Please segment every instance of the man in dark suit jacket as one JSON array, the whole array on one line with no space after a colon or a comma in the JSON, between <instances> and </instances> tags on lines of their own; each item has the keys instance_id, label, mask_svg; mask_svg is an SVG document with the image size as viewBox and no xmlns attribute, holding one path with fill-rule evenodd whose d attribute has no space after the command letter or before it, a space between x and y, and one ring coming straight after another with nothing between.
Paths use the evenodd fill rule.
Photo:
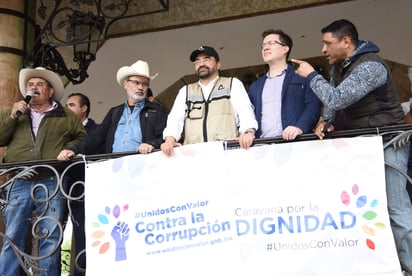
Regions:
<instances>
[{"instance_id":1,"label":"man in dark suit jacket","mask_svg":"<svg viewBox=\"0 0 412 276\"><path fill-rule=\"evenodd\" d=\"M79 267L83 269L86 268L86 262L85 243L86 239L85 234L85 227L84 190L84 186L79 183L84 183L85 167L83 163L73 165L67 172L68 177L69 175L68 189L70 197L76 198L76 200L69 200L70 205L74 243L74 251L76 258L76 265L72 266L74 267L73 276L84 276L85 274ZM71 93L66 100L66 106L76 114L80 119L88 134L98 126L94 120L89 117L91 105L90 100L85 94L79 93ZM104 153L104 148L100 147L91 154L97 154ZM68 211L67 209L65 217L67 218Z\"/></svg>"},{"instance_id":2,"label":"man in dark suit jacket","mask_svg":"<svg viewBox=\"0 0 412 276\"><path fill-rule=\"evenodd\" d=\"M270 29L262 33L263 42L261 45L262 58L269 67L269 71L250 85L249 92L249 97L255 108L255 115L258 122L258 129L256 133L256 138L265 138L281 136L286 140L293 140L299 135L310 132L315 127L320 115L320 102L311 89L306 79L299 76L295 73L295 68L287 63L292 47L293 42L291 38L281 30L274 30Z\"/></svg>"},{"instance_id":3,"label":"man in dark suit jacket","mask_svg":"<svg viewBox=\"0 0 412 276\"><path fill-rule=\"evenodd\" d=\"M97 127L97 125L95 121L91 118L89 118L90 110L91 107L90 100L85 94L79 93L73 93L68 96L68 97L66 101L66 107L67 107L73 111L80 119L82 122L88 134L90 131Z\"/></svg>"}]
</instances>

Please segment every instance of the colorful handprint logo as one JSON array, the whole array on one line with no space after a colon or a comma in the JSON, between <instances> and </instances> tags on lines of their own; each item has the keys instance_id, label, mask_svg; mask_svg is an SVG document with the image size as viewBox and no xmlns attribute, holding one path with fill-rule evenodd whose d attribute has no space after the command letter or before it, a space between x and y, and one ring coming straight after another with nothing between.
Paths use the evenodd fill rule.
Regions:
<instances>
[{"instance_id":1,"label":"colorful handprint logo","mask_svg":"<svg viewBox=\"0 0 412 276\"><path fill-rule=\"evenodd\" d=\"M125 204L121 210L120 206L116 205L111 209L110 207L105 207L104 214L99 214L97 217L98 221L92 223L92 227L97 229L90 234L94 240L92 247L99 248L99 253L103 254L107 253L111 246L111 242L113 242L115 246L115 261L122 261L127 259L126 248L126 241L128 240L129 236L130 229L127 223L118 219L121 214L122 211L125 212L129 209L129 205ZM106 234L105 230L111 228L111 239ZM111 224L109 217L113 217L112 221L115 222Z\"/></svg>"},{"instance_id":2,"label":"colorful handprint logo","mask_svg":"<svg viewBox=\"0 0 412 276\"><path fill-rule=\"evenodd\" d=\"M352 187L352 196L356 197L356 208L369 208L363 213L362 217L366 222L361 226L364 233L368 236L366 239L366 245L370 250L375 250L375 243L372 239L375 235L375 230L382 229L386 227L384 223L380 222L372 222L377 218L377 214L375 211L371 210L377 206L378 206L378 200L374 199L368 205L368 199L366 195L358 195L359 191L359 187L356 183ZM341 200L344 205L349 206L351 203L351 196L348 192L344 191L341 194Z\"/></svg>"}]
</instances>

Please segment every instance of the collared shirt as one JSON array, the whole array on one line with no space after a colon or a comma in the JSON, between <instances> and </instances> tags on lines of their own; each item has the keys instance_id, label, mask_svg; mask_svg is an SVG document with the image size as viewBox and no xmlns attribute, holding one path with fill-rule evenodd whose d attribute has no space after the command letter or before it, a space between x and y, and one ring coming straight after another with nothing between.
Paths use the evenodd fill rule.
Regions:
<instances>
[{"instance_id":1,"label":"collared shirt","mask_svg":"<svg viewBox=\"0 0 412 276\"><path fill-rule=\"evenodd\" d=\"M38 130L41 122L43 118L47 112L54 109L58 106L56 102L54 101L53 100L52 105L49 109L44 112L38 112L32 109L31 110L30 114L31 114L32 125L32 129L35 136L36 138L37 136Z\"/></svg>"},{"instance_id":2,"label":"collared shirt","mask_svg":"<svg viewBox=\"0 0 412 276\"><path fill-rule=\"evenodd\" d=\"M281 73L271 78L268 73L263 89L262 96L262 107L261 136L262 138L269 137L273 137L280 136L283 131L281 113L282 89L283 83L285 76L286 70L283 70Z\"/></svg>"},{"instance_id":3,"label":"collared shirt","mask_svg":"<svg viewBox=\"0 0 412 276\"><path fill-rule=\"evenodd\" d=\"M143 100L135 105L132 112L126 101L122 115L120 119L115 133L113 147L111 152L119 152L136 151L142 142L142 135L140 121L140 113L144 105L145 101Z\"/></svg>"},{"instance_id":4,"label":"collared shirt","mask_svg":"<svg viewBox=\"0 0 412 276\"><path fill-rule=\"evenodd\" d=\"M238 78L233 78L231 90L231 101L236 117L236 122L239 128L239 132L242 133L247 129L252 128L257 129L258 125L254 115L253 106L250 101L242 82ZM181 137L183 129L185 116L186 104L186 86L183 86L179 91L168 117L167 125L163 133L163 137L172 136L178 141ZM218 77L207 85L203 85L199 82L205 99L207 99L213 88L218 78Z\"/></svg>"}]
</instances>

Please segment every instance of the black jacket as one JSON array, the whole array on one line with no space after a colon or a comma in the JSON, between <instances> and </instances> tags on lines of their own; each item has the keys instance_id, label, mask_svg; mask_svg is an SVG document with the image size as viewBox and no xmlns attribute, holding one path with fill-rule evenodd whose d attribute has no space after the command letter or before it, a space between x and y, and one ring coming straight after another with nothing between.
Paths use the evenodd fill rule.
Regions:
<instances>
[{"instance_id":1,"label":"black jacket","mask_svg":"<svg viewBox=\"0 0 412 276\"><path fill-rule=\"evenodd\" d=\"M106 115L102 123L100 124L92 131L79 143L75 146L69 149L78 154L91 154L103 146L106 153L112 153L112 148L114 141L114 137L119 121L126 106L124 103L115 107L112 107ZM142 142L150 144L154 146L154 148L159 149L161 144L163 141L163 131L166 125L167 119L167 111L158 104L146 100L143 108L140 113L140 122L142 134Z\"/></svg>"}]
</instances>

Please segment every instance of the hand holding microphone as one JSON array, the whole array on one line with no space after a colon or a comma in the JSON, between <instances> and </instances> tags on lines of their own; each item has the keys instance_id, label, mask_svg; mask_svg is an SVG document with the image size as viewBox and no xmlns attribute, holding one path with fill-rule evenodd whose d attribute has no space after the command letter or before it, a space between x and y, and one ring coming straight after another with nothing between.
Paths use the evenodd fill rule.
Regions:
<instances>
[{"instance_id":1,"label":"hand holding microphone","mask_svg":"<svg viewBox=\"0 0 412 276\"><path fill-rule=\"evenodd\" d=\"M34 94L34 92L32 91L28 91L24 99L24 101L27 105L29 103L31 99ZM17 110L16 113L17 118L21 116L22 114L23 113L19 110Z\"/></svg>"}]
</instances>

